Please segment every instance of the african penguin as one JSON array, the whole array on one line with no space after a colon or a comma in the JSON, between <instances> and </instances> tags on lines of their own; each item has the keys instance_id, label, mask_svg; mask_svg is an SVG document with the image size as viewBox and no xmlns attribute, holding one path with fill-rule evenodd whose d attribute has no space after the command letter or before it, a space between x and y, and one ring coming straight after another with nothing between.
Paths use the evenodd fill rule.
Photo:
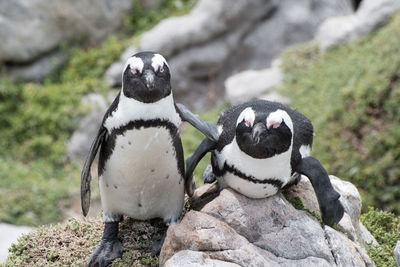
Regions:
<instances>
[{"instance_id":1,"label":"african penguin","mask_svg":"<svg viewBox=\"0 0 400 267\"><path fill-rule=\"evenodd\" d=\"M118 238L118 225L124 214L135 219L144 220L155 218L162 218L167 225L177 223L183 208L185 187L190 196L193 192L193 185L190 180L184 180L184 156L179 131L181 120L187 121L197 128L214 141L218 139L218 134L212 124L203 122L199 117L193 114L181 104L174 104L170 81L170 69L164 57L159 54L151 52L140 52L129 58L123 69L121 90L105 114L100 128L91 148L89 155L82 170L81 195L83 213L86 217L90 204L90 168L98 149L100 148L98 169L100 192L105 224L104 233L101 243L91 256L88 266L106 266L114 259L122 256L122 245Z\"/></svg>"},{"instance_id":2,"label":"african penguin","mask_svg":"<svg viewBox=\"0 0 400 267\"><path fill-rule=\"evenodd\" d=\"M229 187L250 198L264 198L272 195L282 188L297 183L301 173L306 175L310 180L314 188L320 206L323 222L328 225L339 222L343 215L344 210L339 200L340 194L333 189L327 173L317 159L310 157L314 133L311 121L300 113L281 104L264 100L254 100L230 108L223 113L218 120L217 129L219 133L219 138L217 142L206 139L202 143L191 157L187 161L187 178L191 175L198 162L208 151L212 151L211 160L211 168L207 168L204 174L205 182L212 182L217 179L221 188Z\"/></svg>"}]
</instances>

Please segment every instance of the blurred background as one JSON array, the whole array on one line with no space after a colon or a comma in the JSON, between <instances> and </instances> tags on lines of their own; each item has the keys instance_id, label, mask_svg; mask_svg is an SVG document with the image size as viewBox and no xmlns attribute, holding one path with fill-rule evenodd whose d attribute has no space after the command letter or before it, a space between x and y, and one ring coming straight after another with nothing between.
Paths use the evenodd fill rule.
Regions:
<instances>
[{"instance_id":1,"label":"blurred background","mask_svg":"<svg viewBox=\"0 0 400 267\"><path fill-rule=\"evenodd\" d=\"M206 120L216 122L220 112L229 106L255 98L263 98L284 103L303 113L313 121L316 134L313 155L321 161L329 173L354 183L362 195L364 211L370 206L399 214L400 208L400 1L396 0L166 0L54 0L0 0L0 239L7 240L32 228L19 228L14 225L33 227L65 221L69 216L80 218L80 170L103 115L120 88L122 68L125 60L136 52L144 50L157 51L165 56L171 68L173 91L176 102L181 102ZM204 137L185 124L182 129L185 157L189 157ZM96 166L92 170L94 193L90 216L100 212ZM196 171L197 186L201 185L202 173L209 158L205 158Z\"/></svg>"}]
</instances>

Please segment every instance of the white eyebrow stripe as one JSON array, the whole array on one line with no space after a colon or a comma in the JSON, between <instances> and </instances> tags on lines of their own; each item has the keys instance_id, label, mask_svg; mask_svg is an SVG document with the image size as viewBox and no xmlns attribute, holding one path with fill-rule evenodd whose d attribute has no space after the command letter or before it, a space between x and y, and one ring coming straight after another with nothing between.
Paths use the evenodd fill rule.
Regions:
<instances>
[{"instance_id":1,"label":"white eyebrow stripe","mask_svg":"<svg viewBox=\"0 0 400 267\"><path fill-rule=\"evenodd\" d=\"M162 67L165 63L169 69L169 66L167 62L163 56L159 54L154 54L154 56L152 58L152 64L151 64L154 70L157 71L158 69L158 67Z\"/></svg>"},{"instance_id":2,"label":"white eyebrow stripe","mask_svg":"<svg viewBox=\"0 0 400 267\"><path fill-rule=\"evenodd\" d=\"M138 57L134 56L131 56L127 61L124 67L123 71L124 73L129 65L131 69L136 68L141 72L143 71L144 63L142 59Z\"/></svg>"},{"instance_id":3,"label":"white eyebrow stripe","mask_svg":"<svg viewBox=\"0 0 400 267\"><path fill-rule=\"evenodd\" d=\"M247 107L247 108L243 110L240 114L236 123L236 127L244 118L246 121L249 120L253 123L254 123L255 117L255 113L252 107Z\"/></svg>"}]
</instances>

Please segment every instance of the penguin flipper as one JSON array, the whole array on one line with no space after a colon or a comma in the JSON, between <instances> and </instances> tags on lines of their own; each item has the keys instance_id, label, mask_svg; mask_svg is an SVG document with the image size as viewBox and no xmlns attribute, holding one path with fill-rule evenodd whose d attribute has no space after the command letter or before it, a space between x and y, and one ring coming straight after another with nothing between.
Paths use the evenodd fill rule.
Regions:
<instances>
[{"instance_id":1,"label":"penguin flipper","mask_svg":"<svg viewBox=\"0 0 400 267\"><path fill-rule=\"evenodd\" d=\"M330 181L330 179L326 171L323 167L318 160L312 157L307 157L301 159L300 163L293 170L308 177L311 182L317 197L318 202L320 207L323 223L330 226L334 224L339 222L342 218L344 213L344 209L342 205L339 200L340 195L333 187Z\"/></svg>"},{"instance_id":2,"label":"penguin flipper","mask_svg":"<svg viewBox=\"0 0 400 267\"><path fill-rule=\"evenodd\" d=\"M81 204L83 215L86 216L89 210L90 204L91 187L90 189L91 178L90 170L94 159L95 159L97 152L104 139L106 135L107 131L105 127L101 126L90 148L90 150L82 170L81 175Z\"/></svg>"},{"instance_id":3,"label":"penguin flipper","mask_svg":"<svg viewBox=\"0 0 400 267\"><path fill-rule=\"evenodd\" d=\"M217 146L217 142L215 142L207 138L205 138L196 150L193 155L186 160L186 168L185 179L188 180L192 177L194 170L199 162L205 155L206 153L211 151L215 149Z\"/></svg>"},{"instance_id":4,"label":"penguin flipper","mask_svg":"<svg viewBox=\"0 0 400 267\"><path fill-rule=\"evenodd\" d=\"M216 126L211 122L205 122L197 115L188 110L185 106L179 103L176 103L175 106L177 111L180 115L183 121L187 121L188 122L197 129L202 132L205 136L211 140L216 142L219 138L219 134Z\"/></svg>"}]
</instances>

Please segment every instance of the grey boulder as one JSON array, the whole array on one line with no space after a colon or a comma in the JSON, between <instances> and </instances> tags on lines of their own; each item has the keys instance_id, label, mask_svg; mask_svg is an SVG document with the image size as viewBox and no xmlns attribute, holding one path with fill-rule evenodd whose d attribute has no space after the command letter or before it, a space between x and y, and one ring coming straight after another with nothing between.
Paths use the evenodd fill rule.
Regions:
<instances>
[{"instance_id":1,"label":"grey boulder","mask_svg":"<svg viewBox=\"0 0 400 267\"><path fill-rule=\"evenodd\" d=\"M294 0L273 1L253 0L248 1L242 0L237 1L221 0L200 0L189 14L180 17L170 18L162 21L150 31L143 34L140 41L141 49L157 51L163 54L167 59L172 70L172 83L177 100L186 103L194 109L203 109L219 103L224 95L223 84L228 77L247 69L259 70L269 67L271 60L290 45L312 39L319 24L327 18L331 16L343 15L352 13L351 1L347 0L330 1L326 0L321 1L311 0L300 1Z\"/></svg>"},{"instance_id":2,"label":"grey boulder","mask_svg":"<svg viewBox=\"0 0 400 267\"><path fill-rule=\"evenodd\" d=\"M90 42L96 42L102 39L108 34L120 26L124 14L131 10L133 2L132 0L111 0L107 1L99 0L74 0L68 1L56 0L52 1L42 0L14 0L10 1L0 1L0 38L1 42L0 51L0 62L30 62L36 59L42 55L55 49L64 42L69 40L86 39Z\"/></svg>"},{"instance_id":3,"label":"grey boulder","mask_svg":"<svg viewBox=\"0 0 400 267\"><path fill-rule=\"evenodd\" d=\"M199 211L191 211L186 214L180 224L169 226L166 239L159 258L160 266L183 266L190 261L200 266L200 262L207 266L220 266L216 264L222 262L228 266L370 266L374 266L361 245L348 238L346 235L327 226L322 227L318 220L305 210L297 210L286 199L282 193L263 199L250 199L230 189L223 189L219 196L207 204ZM358 205L355 200L350 198L349 205ZM343 205L347 200L343 197ZM208 191L201 189L202 193Z\"/></svg>"},{"instance_id":4,"label":"grey boulder","mask_svg":"<svg viewBox=\"0 0 400 267\"><path fill-rule=\"evenodd\" d=\"M325 50L340 44L356 40L378 28L384 26L389 20L391 15L398 11L400 8L400 1L396 0L383 0L379 1L373 0L363 0L361 3L359 8L356 13L348 16L332 17L323 22L319 28L315 37L320 49Z\"/></svg>"},{"instance_id":5,"label":"grey boulder","mask_svg":"<svg viewBox=\"0 0 400 267\"><path fill-rule=\"evenodd\" d=\"M271 94L273 89L281 86L283 79L283 75L280 68L280 60L276 60L272 62L271 68L264 69L260 70L247 70L234 75L225 80L224 84L225 88L225 100L229 103L233 105L248 101L252 99L257 98L262 94L267 92ZM266 98L272 98L267 96Z\"/></svg>"},{"instance_id":6,"label":"grey boulder","mask_svg":"<svg viewBox=\"0 0 400 267\"><path fill-rule=\"evenodd\" d=\"M34 81L38 82L42 81L51 74L55 71L63 66L67 59L67 54L60 52L53 52L40 58L31 64L16 65L12 65L7 68L6 73L7 77L13 80L24 81Z\"/></svg>"},{"instance_id":7,"label":"grey boulder","mask_svg":"<svg viewBox=\"0 0 400 267\"><path fill-rule=\"evenodd\" d=\"M397 241L394 251L394 255L398 265L400 266L400 241Z\"/></svg>"}]
</instances>

